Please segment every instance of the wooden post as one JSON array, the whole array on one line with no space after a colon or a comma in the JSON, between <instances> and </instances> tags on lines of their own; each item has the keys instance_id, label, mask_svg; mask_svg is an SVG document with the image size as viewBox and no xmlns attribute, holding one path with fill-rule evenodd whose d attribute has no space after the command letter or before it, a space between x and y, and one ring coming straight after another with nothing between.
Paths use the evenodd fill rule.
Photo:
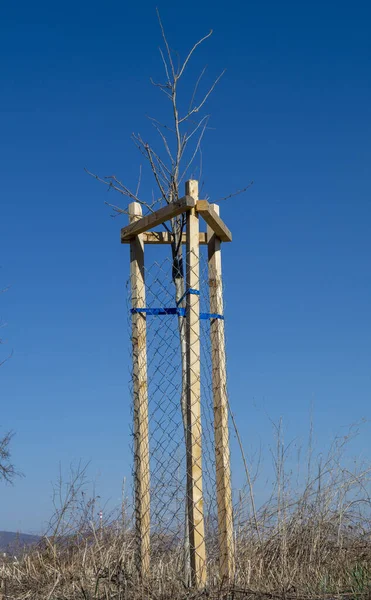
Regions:
<instances>
[{"instance_id":1,"label":"wooden post","mask_svg":"<svg viewBox=\"0 0 371 600\"><path fill-rule=\"evenodd\" d=\"M202 470L202 443L200 381L200 326L199 322L200 308L200 302L199 293L191 293L199 290L199 217L194 207L187 212L186 231L187 235L186 258L186 332L187 354L187 485L188 519L192 584L198 589L203 587L206 583L206 560L203 506ZM198 181L191 180L186 182L186 194L198 201Z\"/></svg>"},{"instance_id":2,"label":"wooden post","mask_svg":"<svg viewBox=\"0 0 371 600\"><path fill-rule=\"evenodd\" d=\"M230 460L229 433L228 424L228 404L226 378L226 366L224 320L220 319L212 319L210 327L212 362L212 378L214 409L214 424L216 473L219 547L220 575L223 580L229 582L233 580L235 568L233 525ZM208 262L209 278L210 312L223 315L223 300L221 254L221 240L208 225ZM219 206L211 205L215 212L219 215Z\"/></svg>"},{"instance_id":3,"label":"wooden post","mask_svg":"<svg viewBox=\"0 0 371 600\"><path fill-rule=\"evenodd\" d=\"M142 313L132 313L132 341L133 375L134 417L134 457L135 517L137 565L140 574L143 580L149 575L150 557L150 482L149 459L148 408L146 333L146 315ZM142 235L136 235L130 242L130 268L132 308L146 308L146 302L144 269L144 246ZM141 204L134 202L129 205L129 217L131 224L142 217Z\"/></svg>"}]
</instances>

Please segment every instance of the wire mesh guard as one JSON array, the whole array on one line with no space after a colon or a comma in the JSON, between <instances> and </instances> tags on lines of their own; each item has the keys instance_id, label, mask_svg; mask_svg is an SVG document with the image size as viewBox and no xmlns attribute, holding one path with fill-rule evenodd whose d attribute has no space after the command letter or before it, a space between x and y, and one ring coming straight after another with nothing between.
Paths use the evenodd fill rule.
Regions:
<instances>
[{"instance_id":1,"label":"wire mesh guard","mask_svg":"<svg viewBox=\"0 0 371 600\"><path fill-rule=\"evenodd\" d=\"M191 582L193 569L197 568L211 573L218 561L222 572L231 567L222 563L230 559L230 549L233 544L232 514L223 504L230 493L229 467L228 413L226 405L221 411L218 399L220 390L225 391L225 359L223 314L210 312L210 275L207 257L207 247L201 247L199 253L187 261L194 264L193 288L183 279L175 285L172 257L167 256L148 267L143 267L134 284L132 271L128 302L131 316L133 361L134 483L138 567L144 573L149 572L151 562L171 556L172 563L176 562L187 584Z\"/></svg>"}]
</instances>

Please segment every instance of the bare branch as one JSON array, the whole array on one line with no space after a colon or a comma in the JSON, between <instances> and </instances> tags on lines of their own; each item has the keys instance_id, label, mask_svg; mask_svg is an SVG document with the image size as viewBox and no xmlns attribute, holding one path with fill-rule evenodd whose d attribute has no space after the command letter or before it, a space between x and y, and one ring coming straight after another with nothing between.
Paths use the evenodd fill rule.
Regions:
<instances>
[{"instance_id":1,"label":"bare branch","mask_svg":"<svg viewBox=\"0 0 371 600\"><path fill-rule=\"evenodd\" d=\"M122 194L143 205L148 207L148 204L138 198L136 194L135 194L113 175L102 178L95 174L91 172L85 167L85 172L97 180L107 185L109 189L114 189ZM112 182L116 182L117 186Z\"/></svg>"},{"instance_id":2,"label":"bare branch","mask_svg":"<svg viewBox=\"0 0 371 600\"><path fill-rule=\"evenodd\" d=\"M102 178L85 168L85 172L108 187L108 191L112 189L129 198L134 201L139 203L151 212L154 212L153 205L149 204L149 203L142 200L138 197L138 193L135 194L113 175ZM119 214L128 214L127 209L123 209L113 204L106 202L104 203L112 208ZM137 192L138 192L140 181L138 181ZM113 216L118 216L116 215L110 215Z\"/></svg>"},{"instance_id":3,"label":"bare branch","mask_svg":"<svg viewBox=\"0 0 371 600\"><path fill-rule=\"evenodd\" d=\"M200 45L212 35L213 31L214 30L210 30L210 32L205 36L198 41L193 47L186 58L180 71L177 75L177 79L179 79L182 75L190 59L197 48Z\"/></svg>"},{"instance_id":4,"label":"bare branch","mask_svg":"<svg viewBox=\"0 0 371 600\"><path fill-rule=\"evenodd\" d=\"M232 193L224 197L218 199L213 202L219 202L230 198L241 194L248 190L254 183L254 181L251 181L247 186Z\"/></svg>"},{"instance_id":5,"label":"bare branch","mask_svg":"<svg viewBox=\"0 0 371 600\"><path fill-rule=\"evenodd\" d=\"M166 75L168 83L169 87L170 86L170 82L171 80L170 75L168 70L168 66L164 56L163 52L161 48L159 48L159 51L163 62Z\"/></svg>"},{"instance_id":6,"label":"bare branch","mask_svg":"<svg viewBox=\"0 0 371 600\"><path fill-rule=\"evenodd\" d=\"M182 175L179 180L179 183L183 180L187 173L190 167L194 161L197 154L200 148L201 143L205 132L207 127L207 119L206 122L203 127L201 133L199 137L194 151L191 158L188 163L184 170Z\"/></svg>"},{"instance_id":7,"label":"bare branch","mask_svg":"<svg viewBox=\"0 0 371 600\"><path fill-rule=\"evenodd\" d=\"M2 480L8 483L13 483L14 479L18 476L22 476L22 474L16 470L14 465L11 461L11 457L10 446L11 441L14 436L14 432L8 431L0 440L0 481Z\"/></svg>"},{"instance_id":8,"label":"bare branch","mask_svg":"<svg viewBox=\"0 0 371 600\"><path fill-rule=\"evenodd\" d=\"M171 178L171 172L162 160L149 144L143 141L140 135L133 134L132 137L136 145L146 159L149 160L152 169L153 165L155 168L157 177L162 180L162 181L165 186L169 186L169 182ZM158 185L162 196L166 195L163 188L163 185ZM159 169L155 167L153 159L155 159ZM150 150L151 158L148 152L147 145ZM154 176L156 174L153 172Z\"/></svg>"},{"instance_id":9,"label":"bare branch","mask_svg":"<svg viewBox=\"0 0 371 600\"><path fill-rule=\"evenodd\" d=\"M142 165L140 165L138 181L137 187L135 195L138 197L140 188L142 173Z\"/></svg>"},{"instance_id":10,"label":"bare branch","mask_svg":"<svg viewBox=\"0 0 371 600\"><path fill-rule=\"evenodd\" d=\"M193 93L190 102L188 112L190 112L192 108L199 85L202 78L206 71L207 67L205 66L201 72L201 73L198 78L194 87Z\"/></svg>"},{"instance_id":11,"label":"bare branch","mask_svg":"<svg viewBox=\"0 0 371 600\"><path fill-rule=\"evenodd\" d=\"M194 129L188 136L188 133L185 139L185 142L184 147L187 143L188 145L188 142L199 129L204 122L205 121L206 121L206 125L207 127L207 123L210 117L210 115L205 115L199 122Z\"/></svg>"},{"instance_id":12,"label":"bare branch","mask_svg":"<svg viewBox=\"0 0 371 600\"><path fill-rule=\"evenodd\" d=\"M0 362L0 367L6 363L13 355L13 351L11 351L9 355L4 359ZM1 340L0 343L2 343Z\"/></svg>"},{"instance_id":13,"label":"bare branch","mask_svg":"<svg viewBox=\"0 0 371 600\"><path fill-rule=\"evenodd\" d=\"M175 81L176 77L176 73L175 71L170 49L163 26L158 8L156 8L156 11L161 31L162 37L164 41L166 48L169 61L173 78Z\"/></svg>"},{"instance_id":14,"label":"bare branch","mask_svg":"<svg viewBox=\"0 0 371 600\"><path fill-rule=\"evenodd\" d=\"M169 201L162 184L161 184L158 172L154 164L152 152L151 148L148 143L144 145L146 146L144 146L148 156L154 176L163 198L168 204L168 200Z\"/></svg>"},{"instance_id":15,"label":"bare branch","mask_svg":"<svg viewBox=\"0 0 371 600\"><path fill-rule=\"evenodd\" d=\"M171 95L166 89L168 86L158 83L157 83L151 78L150 77L151 84L154 86L159 88L162 92L166 94L167 97L171 99L172 97Z\"/></svg>"},{"instance_id":16,"label":"bare branch","mask_svg":"<svg viewBox=\"0 0 371 600\"><path fill-rule=\"evenodd\" d=\"M164 146L172 164L175 162L169 147L168 142L165 135L164 135L159 126L155 121L154 119L150 118L154 127L159 134L162 139Z\"/></svg>"},{"instance_id":17,"label":"bare branch","mask_svg":"<svg viewBox=\"0 0 371 600\"><path fill-rule=\"evenodd\" d=\"M216 79L200 104L192 109L188 114L179 120L179 124L180 124L185 121L193 114L199 112L199 111L203 106L207 100L208 98L215 88L217 84L226 71L225 68L221 73Z\"/></svg>"},{"instance_id":18,"label":"bare branch","mask_svg":"<svg viewBox=\"0 0 371 600\"><path fill-rule=\"evenodd\" d=\"M111 217L115 217L119 216L119 214L129 214L129 212L127 209L123 209L113 204L109 203L106 201L103 203L107 206L108 206L114 210L117 214L115 215L111 215Z\"/></svg>"},{"instance_id":19,"label":"bare branch","mask_svg":"<svg viewBox=\"0 0 371 600\"><path fill-rule=\"evenodd\" d=\"M175 132L176 131L167 125L161 122L157 119L148 115L147 114L147 118L158 125L158 126L163 128L174 134Z\"/></svg>"},{"instance_id":20,"label":"bare branch","mask_svg":"<svg viewBox=\"0 0 371 600\"><path fill-rule=\"evenodd\" d=\"M202 181L201 185L201 189L203 189L204 183L202 180L203 170L203 159L202 148L200 145L199 152L200 158L199 175L199 180Z\"/></svg>"}]
</instances>

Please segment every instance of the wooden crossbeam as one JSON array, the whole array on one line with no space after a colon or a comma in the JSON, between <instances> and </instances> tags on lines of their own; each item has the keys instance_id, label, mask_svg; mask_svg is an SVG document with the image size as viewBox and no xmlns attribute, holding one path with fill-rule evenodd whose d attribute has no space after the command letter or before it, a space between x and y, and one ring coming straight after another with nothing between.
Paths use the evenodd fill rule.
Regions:
<instances>
[{"instance_id":1,"label":"wooden crossbeam","mask_svg":"<svg viewBox=\"0 0 371 600\"><path fill-rule=\"evenodd\" d=\"M232 241L232 234L224 222L216 212L212 206L205 200L197 201L196 207L196 211L203 217L206 222L211 228L219 238L222 242L228 242Z\"/></svg>"},{"instance_id":2,"label":"wooden crossbeam","mask_svg":"<svg viewBox=\"0 0 371 600\"><path fill-rule=\"evenodd\" d=\"M166 206L158 210L153 213L142 218L135 222L131 223L127 226L121 229L121 242L123 243L130 239L155 227L165 222L178 215L188 211L195 207L196 202L191 196L185 196L177 201Z\"/></svg>"},{"instance_id":3,"label":"wooden crossbeam","mask_svg":"<svg viewBox=\"0 0 371 600\"><path fill-rule=\"evenodd\" d=\"M172 234L166 231L154 231L152 232L146 232L142 234L142 239L144 244L171 244L173 240ZM207 245L207 232L199 232L199 245ZM182 235L182 244L186 244L186 235L184 232ZM121 243L129 244L131 240L129 239L124 239Z\"/></svg>"}]
</instances>

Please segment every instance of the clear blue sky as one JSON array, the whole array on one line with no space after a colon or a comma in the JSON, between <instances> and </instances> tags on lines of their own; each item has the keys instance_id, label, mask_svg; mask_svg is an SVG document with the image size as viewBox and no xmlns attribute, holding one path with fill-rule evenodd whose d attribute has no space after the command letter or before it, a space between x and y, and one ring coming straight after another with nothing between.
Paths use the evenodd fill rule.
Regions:
<instances>
[{"instance_id":1,"label":"clear blue sky","mask_svg":"<svg viewBox=\"0 0 371 600\"><path fill-rule=\"evenodd\" d=\"M226 245L224 255L231 401L248 451L272 443L270 419L285 418L289 438L306 435L312 403L319 445L326 444L332 435L370 412L371 100L370 4L366 1L346 2L202 2L158 2L171 43L183 56L192 43L213 27L214 35L193 61L193 74L208 63L211 77L225 67L228 71L209 104L213 127L203 144L205 188L212 199L255 180L247 194L225 202L221 213L234 234L233 244ZM120 501L121 478L130 475L127 317L124 303L129 251L119 243L119 231L125 220L109 218L105 190L82 171L85 166L103 175L115 173L132 184L136 180L140 158L129 137L132 131L148 132L150 126L144 115L164 113L164 97L149 84L149 76L159 77L161 65L157 49L160 38L153 2L91 1L31 2L3 2L0 11L1 80L0 155L1 189L0 222L0 287L12 286L0 299L0 316L9 324L2 334L9 340L1 355L13 348L13 358L0 369L1 428L17 431L13 446L14 461L27 477L1 490L0 529L39 531L50 512L51 483L57 476L59 461L64 469L78 460L91 460L90 472L102 497L114 504ZM356 443L355 453L370 454L369 430Z\"/></svg>"}]
</instances>

